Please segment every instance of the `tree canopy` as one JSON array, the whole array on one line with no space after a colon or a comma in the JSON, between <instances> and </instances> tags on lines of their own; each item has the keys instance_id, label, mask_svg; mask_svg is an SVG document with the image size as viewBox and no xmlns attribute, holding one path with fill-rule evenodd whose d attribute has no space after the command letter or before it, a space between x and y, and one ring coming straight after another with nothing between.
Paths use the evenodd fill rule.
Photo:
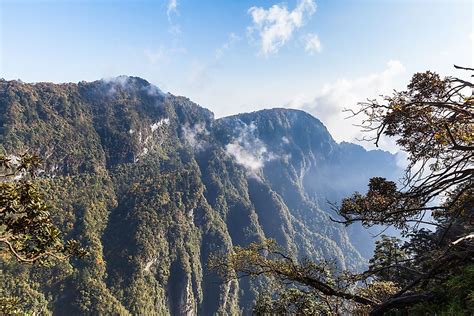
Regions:
<instances>
[{"instance_id":1,"label":"tree canopy","mask_svg":"<svg viewBox=\"0 0 474 316\"><path fill-rule=\"evenodd\" d=\"M0 176L0 241L2 245L1 252L6 251L21 263L34 263L38 262L45 264L52 259L58 259L63 260L74 254L85 255L85 250L80 247L78 241L70 240L64 243L61 238L60 230L54 224L50 215L50 208L43 199L39 186L35 179L42 160L35 155L24 154L19 157L15 156L0 156L0 167L3 172Z\"/></svg>"},{"instance_id":2,"label":"tree canopy","mask_svg":"<svg viewBox=\"0 0 474 316\"><path fill-rule=\"evenodd\" d=\"M474 171L474 97L471 93L473 84L465 80L453 77L441 78L438 74L428 71L414 74L406 90L383 98L384 102L373 100L361 103L360 111L351 111L355 115L363 114L365 118L361 126L365 131L376 135L365 137L378 145L381 136L395 137L397 145L406 153L409 162L401 187L386 179L374 178L370 180L368 193L364 195L357 193L343 200L338 212L347 224L359 221L366 226L377 224L389 224L401 229L407 229L413 221L421 223L428 213L432 213L434 217L445 217L457 202L465 196L466 191L472 188ZM450 203L439 203L447 200Z\"/></svg>"},{"instance_id":3,"label":"tree canopy","mask_svg":"<svg viewBox=\"0 0 474 316\"><path fill-rule=\"evenodd\" d=\"M365 139L378 144L382 136L395 138L397 145L407 154L408 164L400 184L378 177L370 179L367 194L357 192L332 206L340 217L332 220L348 225L359 222L365 227L378 226L393 226L401 231L404 240L383 235L377 244L367 271L360 273L344 271L327 261L316 262L295 258L271 242L234 248L234 252L226 256L215 256L209 263L226 278L267 276L275 284L262 293L255 307L255 312L293 312L301 314L336 314L344 312L378 315L391 311L443 312L447 314L468 314L474 312L474 185L474 111L473 82L456 77L442 78L434 72L415 73L405 91L360 103L360 110L350 112L354 115L363 117L362 130L368 133ZM474 69L454 66L458 69L472 73Z\"/></svg>"}]
</instances>

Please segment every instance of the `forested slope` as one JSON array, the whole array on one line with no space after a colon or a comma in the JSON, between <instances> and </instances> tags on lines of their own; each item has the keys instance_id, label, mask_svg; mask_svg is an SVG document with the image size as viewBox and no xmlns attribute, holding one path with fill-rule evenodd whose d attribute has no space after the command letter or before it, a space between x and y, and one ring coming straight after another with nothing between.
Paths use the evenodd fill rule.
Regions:
<instances>
[{"instance_id":1,"label":"forested slope","mask_svg":"<svg viewBox=\"0 0 474 316\"><path fill-rule=\"evenodd\" d=\"M163 93L143 79L132 77L119 77L112 80L73 84L26 83L0 80L0 150L7 154L18 154L27 151L38 154L45 162L40 181L55 211L53 215L66 237L78 239L90 252L89 256L49 268L19 265L10 258L1 258L3 291L21 298L26 310L60 314L203 314L248 312L261 281L245 279L223 283L215 273L208 270L206 263L211 253L228 251L233 246L273 238L291 253L312 258L334 258L342 268L360 269L373 248L359 230L348 232L345 227L330 220L327 200L336 201L350 192L362 189L370 176L397 177L395 157L383 151L365 151L361 146L345 143L337 144L321 122L303 111L274 109L215 119L212 113L185 98Z\"/></svg>"}]
</instances>

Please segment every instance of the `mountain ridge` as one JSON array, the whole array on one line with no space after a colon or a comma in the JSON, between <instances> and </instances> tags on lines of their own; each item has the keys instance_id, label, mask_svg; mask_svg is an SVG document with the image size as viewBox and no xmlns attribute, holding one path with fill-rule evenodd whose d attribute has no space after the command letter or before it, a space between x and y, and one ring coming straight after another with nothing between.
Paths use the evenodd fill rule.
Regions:
<instances>
[{"instance_id":1,"label":"mountain ridge","mask_svg":"<svg viewBox=\"0 0 474 316\"><path fill-rule=\"evenodd\" d=\"M21 271L20 280L35 280L25 285L29 305L41 306L51 313L68 314L223 314L250 313L256 292L267 280L242 280L223 283L215 273L207 269L207 260L212 253L229 251L231 247L273 238L293 255L314 259L334 259L341 268L362 268L364 258L343 226L330 222L326 200L337 200L349 192L364 189L369 175L393 175L387 168L396 166L394 157L388 153L353 150L348 146L336 143L322 123L304 111L278 108L246 113L215 119L213 113L186 98L163 93L143 78L120 77L114 80L58 84L44 83L30 84L0 80L0 152L13 153L28 149L46 158L42 182L49 201L57 211L54 216L66 236L77 238L90 249L91 257L39 275L32 269L19 267L13 263L4 264L7 277ZM55 287L57 280L62 280L63 288ZM354 176L348 182L348 169Z\"/></svg>"}]
</instances>

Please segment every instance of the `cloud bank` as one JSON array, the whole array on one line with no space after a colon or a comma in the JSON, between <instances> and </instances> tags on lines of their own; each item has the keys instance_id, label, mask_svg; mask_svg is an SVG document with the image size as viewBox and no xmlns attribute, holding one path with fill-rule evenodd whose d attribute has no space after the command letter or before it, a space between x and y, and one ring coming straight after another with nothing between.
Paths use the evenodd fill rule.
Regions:
<instances>
[{"instance_id":1,"label":"cloud bank","mask_svg":"<svg viewBox=\"0 0 474 316\"><path fill-rule=\"evenodd\" d=\"M382 72L359 77L354 79L340 79L332 83L326 84L314 97L309 97L302 95L295 98L289 104L290 107L303 109L318 118L325 124L336 141L348 141L358 143L357 139L363 136L358 126L352 124L360 124L362 118L358 117L347 119L349 115L344 109L358 109L357 103L371 98L375 98L382 94L390 94L394 87L399 87L399 82L405 72L405 68L401 62L396 60L390 60ZM396 150L393 140L383 139L380 145L387 146L389 150ZM358 142L365 147L372 147L366 142Z\"/></svg>"}]
</instances>

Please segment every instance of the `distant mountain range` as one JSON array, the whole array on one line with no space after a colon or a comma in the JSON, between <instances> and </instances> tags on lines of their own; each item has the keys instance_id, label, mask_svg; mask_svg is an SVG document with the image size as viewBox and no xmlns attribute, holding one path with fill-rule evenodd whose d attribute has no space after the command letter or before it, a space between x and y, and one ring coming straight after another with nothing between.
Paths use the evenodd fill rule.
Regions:
<instances>
[{"instance_id":1,"label":"distant mountain range","mask_svg":"<svg viewBox=\"0 0 474 316\"><path fill-rule=\"evenodd\" d=\"M223 281L206 266L210 253L225 253L233 246L273 238L290 252L301 257L335 259L342 268L361 269L373 250L373 242L368 233L355 226L348 229L330 220L331 209L326 201L336 202L356 190L363 191L371 176L397 177L399 173L394 155L383 151L367 151L360 146L348 143L336 143L320 121L302 110L272 109L215 119L212 113L186 98L164 93L143 79L124 76L109 80L62 84L41 83L29 84L18 81L0 81L0 152L14 154L27 150L39 154L45 161L41 182L51 204L59 211L53 215L66 237L79 239L91 252L88 258L46 269L18 265L14 262L0 261L5 279L5 290L22 297L29 308L59 315L99 314L180 315L198 315L249 313L256 293L266 280Z\"/></svg>"}]
</instances>

